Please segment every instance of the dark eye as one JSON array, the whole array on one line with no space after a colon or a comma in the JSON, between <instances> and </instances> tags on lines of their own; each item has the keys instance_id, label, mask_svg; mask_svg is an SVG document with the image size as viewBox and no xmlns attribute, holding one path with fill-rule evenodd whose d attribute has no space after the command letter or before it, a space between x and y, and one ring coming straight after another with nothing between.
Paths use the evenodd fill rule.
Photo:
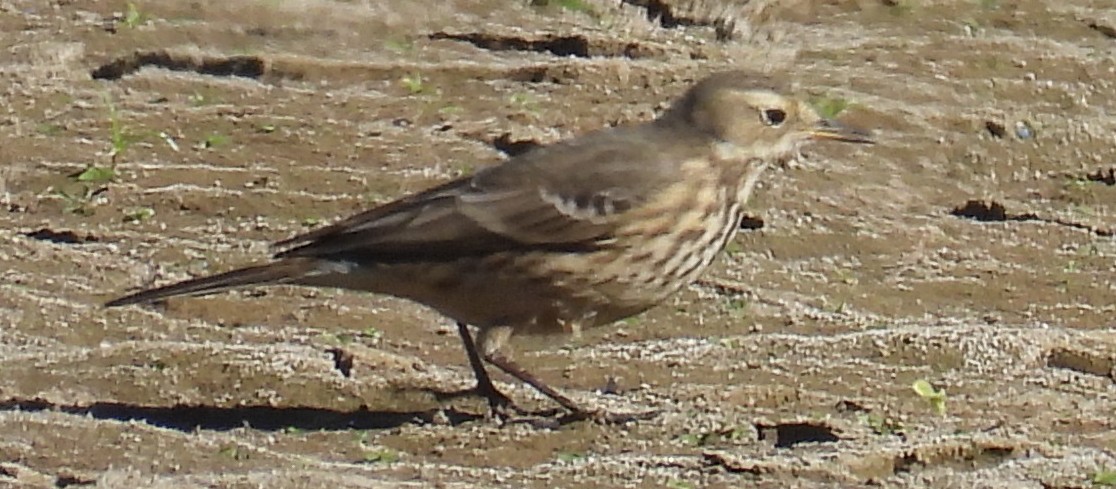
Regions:
<instances>
[{"instance_id":1,"label":"dark eye","mask_svg":"<svg viewBox=\"0 0 1116 489\"><path fill-rule=\"evenodd\" d=\"M765 109L762 113L763 122L770 126L776 127L782 124L786 118L786 112L780 109Z\"/></svg>"}]
</instances>

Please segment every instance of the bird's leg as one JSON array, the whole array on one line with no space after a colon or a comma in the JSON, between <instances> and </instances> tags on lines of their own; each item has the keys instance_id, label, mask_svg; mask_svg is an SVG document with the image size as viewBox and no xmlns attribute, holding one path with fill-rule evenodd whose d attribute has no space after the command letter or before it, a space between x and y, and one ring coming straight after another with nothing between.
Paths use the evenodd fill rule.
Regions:
<instances>
[{"instance_id":1,"label":"bird's leg","mask_svg":"<svg viewBox=\"0 0 1116 489\"><path fill-rule=\"evenodd\" d=\"M473 389L477 394L487 399L493 412L498 412L510 407L514 407L514 402L496 388L486 370L480 354L477 349L472 335L465 323L457 322L458 331L478 385Z\"/></svg>"},{"instance_id":2,"label":"bird's leg","mask_svg":"<svg viewBox=\"0 0 1116 489\"><path fill-rule=\"evenodd\" d=\"M577 418L585 418L592 417L593 411L585 409L565 395L546 384L515 362L500 352L501 348L505 345L512 335L512 328L506 327L491 327L482 329L478 337L480 345L480 357L516 379L529 385L538 391L550 398L569 411Z\"/></svg>"},{"instance_id":3,"label":"bird's leg","mask_svg":"<svg viewBox=\"0 0 1116 489\"><path fill-rule=\"evenodd\" d=\"M576 417L593 417L594 411L585 409L568 397L543 382L509 358L497 352L489 352L485 351L484 358L487 362L497 367L509 375L529 385L538 391L550 398L569 411Z\"/></svg>"},{"instance_id":4,"label":"bird's leg","mask_svg":"<svg viewBox=\"0 0 1116 489\"><path fill-rule=\"evenodd\" d=\"M511 336L512 328L500 327L482 329L479 336L480 346L480 352L479 357L511 376L530 386L551 399L571 413L566 419L573 420L593 419L605 423L624 423L636 420L647 419L657 414L653 412L632 414L615 414L600 410L587 409L565 395L543 382L518 364L500 352L500 348ZM467 346L472 346L476 350L470 339ZM479 369L483 371L483 366Z\"/></svg>"}]
</instances>

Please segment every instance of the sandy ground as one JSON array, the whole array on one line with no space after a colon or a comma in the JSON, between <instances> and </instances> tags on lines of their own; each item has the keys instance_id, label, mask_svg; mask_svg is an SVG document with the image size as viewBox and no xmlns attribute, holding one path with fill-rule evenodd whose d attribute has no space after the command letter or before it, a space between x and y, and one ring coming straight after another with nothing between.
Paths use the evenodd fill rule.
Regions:
<instances>
[{"instance_id":1,"label":"sandy ground","mask_svg":"<svg viewBox=\"0 0 1116 489\"><path fill-rule=\"evenodd\" d=\"M1116 334L1116 17L1108 0L797 1L741 4L669 1L367 1L293 0L160 2L0 0L0 487L308 487L943 487L1090 488L1116 471ZM577 422L555 429L494 423L481 400L444 395L471 386L471 376L450 323L428 310L405 301L336 291L278 288L171 301L164 307L103 310L101 301L129 290L266 259L270 242L500 160L521 145L550 142L609 124L649 119L698 77L730 67L767 71L792 80L799 94L846 108L840 117L876 131L876 147L815 146L793 167L769 175L751 209L752 221L714 270L667 305L577 340L527 340L516 346L523 363L579 400L620 410L660 409L656 419L619 426ZM549 401L501 376L501 386L523 404L544 410ZM911 388L920 379L945 392L942 412ZM331 350L353 356L351 377L339 372Z\"/></svg>"}]
</instances>

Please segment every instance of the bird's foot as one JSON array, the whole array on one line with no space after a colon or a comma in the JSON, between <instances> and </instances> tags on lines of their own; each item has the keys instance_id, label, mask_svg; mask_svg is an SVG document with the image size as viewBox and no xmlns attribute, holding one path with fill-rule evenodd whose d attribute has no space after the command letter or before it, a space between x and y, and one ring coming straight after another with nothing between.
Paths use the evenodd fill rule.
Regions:
<instances>
[{"instance_id":1,"label":"bird's foot","mask_svg":"<svg viewBox=\"0 0 1116 489\"><path fill-rule=\"evenodd\" d=\"M505 418L512 414L523 414L526 412L517 406L513 400L490 383L485 384L479 384L472 389L472 394L487 400L490 410L490 415L497 418Z\"/></svg>"}]
</instances>

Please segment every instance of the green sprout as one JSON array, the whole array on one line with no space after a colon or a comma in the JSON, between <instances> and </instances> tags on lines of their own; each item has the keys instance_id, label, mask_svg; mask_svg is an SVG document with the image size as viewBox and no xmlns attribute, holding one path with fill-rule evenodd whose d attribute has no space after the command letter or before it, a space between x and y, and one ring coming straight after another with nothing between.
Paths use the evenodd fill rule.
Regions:
<instances>
[{"instance_id":1,"label":"green sprout","mask_svg":"<svg viewBox=\"0 0 1116 489\"><path fill-rule=\"evenodd\" d=\"M896 16L905 15L913 12L917 5L916 0L884 0L885 5L891 6L891 13Z\"/></svg>"},{"instance_id":2,"label":"green sprout","mask_svg":"<svg viewBox=\"0 0 1116 489\"><path fill-rule=\"evenodd\" d=\"M464 108L460 106L451 104L438 109L438 114L445 116L450 116L458 114L464 112Z\"/></svg>"},{"instance_id":3,"label":"green sprout","mask_svg":"<svg viewBox=\"0 0 1116 489\"><path fill-rule=\"evenodd\" d=\"M92 165L77 174L73 177L79 182L94 183L107 183L115 178L115 172L112 168L106 167L101 167Z\"/></svg>"},{"instance_id":4,"label":"green sprout","mask_svg":"<svg viewBox=\"0 0 1116 489\"><path fill-rule=\"evenodd\" d=\"M202 140L197 146L198 149L209 149L224 145L229 142L229 137L218 133L211 133Z\"/></svg>"},{"instance_id":5,"label":"green sprout","mask_svg":"<svg viewBox=\"0 0 1116 489\"><path fill-rule=\"evenodd\" d=\"M36 132L45 136L54 136L59 134L63 132L63 127L59 125L55 124L49 123L44 122L37 125L36 128Z\"/></svg>"},{"instance_id":6,"label":"green sprout","mask_svg":"<svg viewBox=\"0 0 1116 489\"><path fill-rule=\"evenodd\" d=\"M811 102L818 114L824 118L830 119L834 118L849 107L850 103L846 99L839 97L820 96L813 99Z\"/></svg>"},{"instance_id":7,"label":"green sprout","mask_svg":"<svg viewBox=\"0 0 1116 489\"><path fill-rule=\"evenodd\" d=\"M586 458L585 454L577 452L561 451L556 456L557 460L563 462L571 462L579 460Z\"/></svg>"},{"instance_id":8,"label":"green sprout","mask_svg":"<svg viewBox=\"0 0 1116 489\"><path fill-rule=\"evenodd\" d=\"M210 97L206 94L199 91L195 91L187 97L188 102L194 107L200 107L212 104L216 102L215 100Z\"/></svg>"},{"instance_id":9,"label":"green sprout","mask_svg":"<svg viewBox=\"0 0 1116 489\"><path fill-rule=\"evenodd\" d=\"M400 457L399 453L389 449L383 448L385 449L369 450L364 451L361 461L364 463L370 463L391 464L399 461Z\"/></svg>"},{"instance_id":10,"label":"green sprout","mask_svg":"<svg viewBox=\"0 0 1116 489\"><path fill-rule=\"evenodd\" d=\"M747 314L750 304L746 298L739 296L728 298L726 306L731 315L739 317L743 317Z\"/></svg>"},{"instance_id":11,"label":"green sprout","mask_svg":"<svg viewBox=\"0 0 1116 489\"><path fill-rule=\"evenodd\" d=\"M239 461L249 459L249 452L240 448L240 447L234 444L230 444L220 449L218 453L228 458Z\"/></svg>"},{"instance_id":12,"label":"green sprout","mask_svg":"<svg viewBox=\"0 0 1116 489\"><path fill-rule=\"evenodd\" d=\"M383 43L384 48L395 53L400 54L406 53L412 51L414 48L414 41L410 39L389 39Z\"/></svg>"},{"instance_id":13,"label":"green sprout","mask_svg":"<svg viewBox=\"0 0 1116 489\"><path fill-rule=\"evenodd\" d=\"M383 332L375 327L369 327L361 332L361 336L368 339L372 340L373 342L380 341L383 336Z\"/></svg>"},{"instance_id":14,"label":"green sprout","mask_svg":"<svg viewBox=\"0 0 1116 489\"><path fill-rule=\"evenodd\" d=\"M702 447L729 442L733 442L745 439L750 435L751 431L739 427L734 428L729 428L710 432L692 433L682 435L677 439L685 444L698 447Z\"/></svg>"},{"instance_id":15,"label":"green sprout","mask_svg":"<svg viewBox=\"0 0 1116 489\"><path fill-rule=\"evenodd\" d=\"M151 218L155 215L155 209L148 207L138 207L125 212L124 218L124 222L133 223L141 222Z\"/></svg>"},{"instance_id":16,"label":"green sprout","mask_svg":"<svg viewBox=\"0 0 1116 489\"><path fill-rule=\"evenodd\" d=\"M903 433L905 428L901 422L892 418L873 413L869 413L858 416L858 418L861 422L869 427L875 434L884 436Z\"/></svg>"},{"instance_id":17,"label":"green sprout","mask_svg":"<svg viewBox=\"0 0 1116 489\"><path fill-rule=\"evenodd\" d=\"M512 95L509 100L511 104L530 112L537 112L539 109L538 99L532 94L528 92L519 92Z\"/></svg>"},{"instance_id":18,"label":"green sprout","mask_svg":"<svg viewBox=\"0 0 1116 489\"><path fill-rule=\"evenodd\" d=\"M76 192L70 192L60 189L55 190L54 193L64 201L63 212L83 216L89 216L94 213L91 202L95 194L93 188L83 184Z\"/></svg>"},{"instance_id":19,"label":"green sprout","mask_svg":"<svg viewBox=\"0 0 1116 489\"><path fill-rule=\"evenodd\" d=\"M65 201L63 212L86 216L93 215L92 199L106 189L104 185L116 179L116 170L117 158L129 148L139 138L130 132L121 121L120 115L115 106L110 96L106 93L103 100L108 112L109 122L109 154L110 160L107 166L91 163L83 169L69 176L78 184L75 190L58 189L54 193Z\"/></svg>"},{"instance_id":20,"label":"green sprout","mask_svg":"<svg viewBox=\"0 0 1116 489\"><path fill-rule=\"evenodd\" d=\"M944 416L946 413L946 394L944 390L940 391L936 390L929 382L923 379L918 379L911 385L915 393L927 401L937 414Z\"/></svg>"},{"instance_id":21,"label":"green sprout","mask_svg":"<svg viewBox=\"0 0 1116 489\"><path fill-rule=\"evenodd\" d=\"M1116 487L1116 471L1103 469L1093 474L1092 483L1097 486Z\"/></svg>"},{"instance_id":22,"label":"green sprout","mask_svg":"<svg viewBox=\"0 0 1116 489\"><path fill-rule=\"evenodd\" d=\"M115 166L117 159L121 155L135 143L141 140L142 136L134 133L122 122L120 114L115 105L110 95L106 93L102 98L107 109L110 125L110 132L109 137L110 149L109 153L111 165Z\"/></svg>"},{"instance_id":23,"label":"green sprout","mask_svg":"<svg viewBox=\"0 0 1116 489\"><path fill-rule=\"evenodd\" d=\"M532 6L541 7L554 7L573 12L583 13L593 18L598 18L600 15L592 5L583 0L532 0Z\"/></svg>"},{"instance_id":24,"label":"green sprout","mask_svg":"<svg viewBox=\"0 0 1116 489\"><path fill-rule=\"evenodd\" d=\"M403 76L400 80L400 82L407 91L412 95L417 95L426 92L428 88L425 83L424 79L420 73L411 73L413 74Z\"/></svg>"},{"instance_id":25,"label":"green sprout","mask_svg":"<svg viewBox=\"0 0 1116 489\"><path fill-rule=\"evenodd\" d=\"M145 23L147 19L145 15L142 13L134 2L127 2L125 14L123 20L123 24L129 28L134 29Z\"/></svg>"}]
</instances>

